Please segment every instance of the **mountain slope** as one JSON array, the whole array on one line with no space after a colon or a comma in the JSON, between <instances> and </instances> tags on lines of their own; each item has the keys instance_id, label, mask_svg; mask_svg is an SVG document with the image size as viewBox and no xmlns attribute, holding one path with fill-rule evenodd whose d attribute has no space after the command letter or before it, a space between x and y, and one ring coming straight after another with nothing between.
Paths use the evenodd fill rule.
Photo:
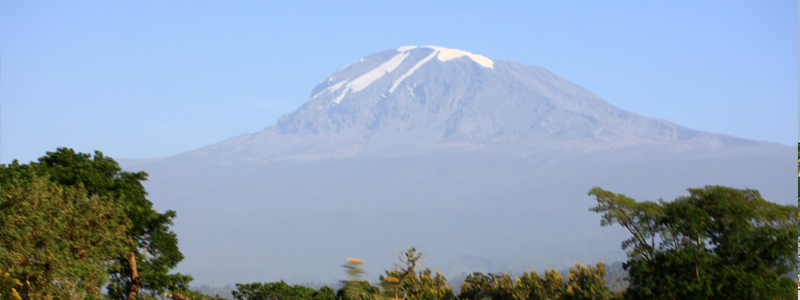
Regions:
<instances>
[{"instance_id":1,"label":"mountain slope","mask_svg":"<svg viewBox=\"0 0 800 300\"><path fill-rule=\"evenodd\" d=\"M693 149L711 150L726 147L761 147L762 143L701 132L661 120L645 117L616 108L590 92L542 68L504 61L496 61L464 51L431 46L427 47L403 47L370 55L339 70L314 88L311 99L295 112L284 116L274 125L259 133L241 136L197 151L195 155L223 155L228 160L310 159L324 157L374 156L399 155L451 148L470 149L489 147L506 155L524 156L544 151L571 151L586 152L647 144L686 150Z\"/></svg>"}]
</instances>

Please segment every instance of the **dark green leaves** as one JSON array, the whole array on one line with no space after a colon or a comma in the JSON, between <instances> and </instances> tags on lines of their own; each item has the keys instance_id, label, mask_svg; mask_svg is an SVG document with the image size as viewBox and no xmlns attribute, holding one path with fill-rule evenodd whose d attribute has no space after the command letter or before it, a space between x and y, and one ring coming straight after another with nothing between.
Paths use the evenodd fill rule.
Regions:
<instances>
[{"instance_id":1,"label":"dark green leaves","mask_svg":"<svg viewBox=\"0 0 800 300\"><path fill-rule=\"evenodd\" d=\"M186 291L191 276L167 273L183 259L177 245L177 236L169 229L176 215L175 211L158 212L153 209L153 204L146 197L147 193L141 183L147 179L147 172L124 172L114 160L96 151L94 156L65 148L60 148L53 152L49 152L37 162L22 165L15 161L7 166L0 166L0 183L6 188L19 182L38 182L34 190L58 189L70 194L71 201L78 203L77 208L85 210L94 207L122 219L125 226L119 229L111 221L87 221L91 215L104 216L98 211L80 211L84 218L75 220L89 223L78 225L60 224L66 220L56 216L67 216L68 206L55 208L63 213L53 213L47 221L54 230L62 227L73 232L81 226L97 226L110 233L118 233L122 230L121 235L114 237L115 247L111 248L96 247L93 251L89 245L101 245L94 241L85 241L86 251L104 252L105 257L113 257L113 263L102 260L105 278L99 282L105 282L110 275L110 283L107 287L110 297L120 299L136 298L140 290L159 296L167 291ZM61 264L67 264L72 260L62 257L57 260ZM45 239L49 241L64 234L54 233ZM9 221L8 216L18 212L3 212L4 221ZM35 236L40 237L50 231L37 231ZM81 279L80 284L85 285L96 282ZM29 195L23 202L38 198ZM56 194L45 195L54 199L59 199ZM101 237L96 233L90 233L94 237ZM12 237L7 237L0 241L4 242ZM81 272L88 271L82 267ZM125 245L121 249L118 244Z\"/></svg>"},{"instance_id":2,"label":"dark green leaves","mask_svg":"<svg viewBox=\"0 0 800 300\"><path fill-rule=\"evenodd\" d=\"M99 288L108 280L107 269L114 261L116 254L126 250L125 233L130 224L118 204L111 203L105 198L97 196L88 197L81 184L76 187L63 187L35 174L5 174L0 195L0 268L21 282L20 294L27 299L82 297L99 297Z\"/></svg>"},{"instance_id":3,"label":"dark green leaves","mask_svg":"<svg viewBox=\"0 0 800 300\"><path fill-rule=\"evenodd\" d=\"M699 189L689 189L690 196L679 197L673 202L638 202L625 196L594 188L589 194L595 196L599 205L591 210L602 214L601 225L618 224L628 229L634 237L623 242L623 249L629 249L629 259L625 266L629 273L630 286L626 294L627 299L705 299L716 298L739 299L765 299L794 297L795 283L784 275L796 264L797 231L795 220L799 208L793 206L784 206L765 201L756 190L742 190L718 186L707 186Z\"/></svg>"}]
</instances>

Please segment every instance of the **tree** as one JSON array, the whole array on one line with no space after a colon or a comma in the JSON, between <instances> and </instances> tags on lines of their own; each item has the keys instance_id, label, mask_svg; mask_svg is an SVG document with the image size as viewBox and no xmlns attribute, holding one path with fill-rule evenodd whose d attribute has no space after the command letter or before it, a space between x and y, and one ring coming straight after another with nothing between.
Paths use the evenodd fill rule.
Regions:
<instances>
[{"instance_id":1,"label":"tree","mask_svg":"<svg viewBox=\"0 0 800 300\"><path fill-rule=\"evenodd\" d=\"M220 295L212 296L206 295L199 292L188 290L176 292L165 292L163 295L171 299L178 300L222 300L225 299L218 296Z\"/></svg>"},{"instance_id":2,"label":"tree","mask_svg":"<svg viewBox=\"0 0 800 300\"><path fill-rule=\"evenodd\" d=\"M517 279L517 288L526 296L522 299L541 300L545 300L550 298L547 293L545 289L546 284L541 277L533 268L530 273L523 271L523 275Z\"/></svg>"},{"instance_id":3,"label":"tree","mask_svg":"<svg viewBox=\"0 0 800 300\"><path fill-rule=\"evenodd\" d=\"M451 287L447 285L446 278L437 270L435 275L432 276L432 271L427 269L420 271L416 271L423 254L412 247L406 251L399 257L401 264L396 265L394 269L390 271L385 271L385 275L380 276L381 286L384 288L386 296L396 299L456 299Z\"/></svg>"},{"instance_id":4,"label":"tree","mask_svg":"<svg viewBox=\"0 0 800 300\"><path fill-rule=\"evenodd\" d=\"M583 299L590 300L610 299L613 294L607 286L605 278L606 274L605 265L602 261L593 266L585 266L579 263L570 269L568 275L569 283L565 291L564 299Z\"/></svg>"},{"instance_id":5,"label":"tree","mask_svg":"<svg viewBox=\"0 0 800 300\"><path fill-rule=\"evenodd\" d=\"M570 269L567 282L555 269L550 268L541 276L533 270L529 273L524 271L521 277L513 278L507 274L489 274L475 273L468 275L462 284L458 299L481 300L538 300L561 299L573 300L616 299L618 295L610 291L605 282L605 266L603 262L599 262L594 266L585 266L579 263Z\"/></svg>"},{"instance_id":6,"label":"tree","mask_svg":"<svg viewBox=\"0 0 800 300\"><path fill-rule=\"evenodd\" d=\"M545 299L557 299L563 294L567 287L565 282L563 276L558 273L556 269L550 268L544 272L542 283L544 290Z\"/></svg>"},{"instance_id":7,"label":"tree","mask_svg":"<svg viewBox=\"0 0 800 300\"><path fill-rule=\"evenodd\" d=\"M477 300L500 299L519 300L528 299L527 291L520 289L515 283L513 278L507 274L485 274L477 272L466 277L461 286L461 291L458 296L459 299Z\"/></svg>"},{"instance_id":8,"label":"tree","mask_svg":"<svg viewBox=\"0 0 800 300\"><path fill-rule=\"evenodd\" d=\"M742 190L718 186L708 186L698 189L688 189L690 195L681 197L672 202L637 202L625 196L596 188L592 189L589 194L594 196L599 204L590 210L603 214L601 225L621 224L634 236L623 243L623 249L628 249L629 260L623 265L629 273L630 285L626 293L626 298L637 299L706 299L715 298L738 299L766 299L794 297L794 282L784 275L794 267L797 232L795 220L799 209L795 206L775 204L762 199L757 190Z\"/></svg>"},{"instance_id":9,"label":"tree","mask_svg":"<svg viewBox=\"0 0 800 300\"><path fill-rule=\"evenodd\" d=\"M266 283L236 284L237 290L232 292L234 298L241 300L299 300L312 299L317 291L311 288L297 285L291 286L281 280L280 282Z\"/></svg>"},{"instance_id":10,"label":"tree","mask_svg":"<svg viewBox=\"0 0 800 300\"><path fill-rule=\"evenodd\" d=\"M62 187L34 173L24 173L21 168L12 167L13 171L6 169L0 185L0 269L5 270L3 278L13 278L23 299L72 298L100 298L100 287L108 280L107 269L114 261L115 254L125 250L125 232L130 225L118 204L108 202L104 197L88 196L82 186L72 187ZM14 289L10 292L11 299L21 295Z\"/></svg>"},{"instance_id":11,"label":"tree","mask_svg":"<svg viewBox=\"0 0 800 300\"><path fill-rule=\"evenodd\" d=\"M141 291L147 291L151 296L160 295L167 291L174 292L187 290L191 277L187 275L168 273L184 258L177 247L177 235L168 228L177 214L170 210L160 213L153 209L152 204L146 197L147 193L141 183L147 179L148 174L142 171L138 172L123 171L115 161L96 150L94 155L78 153L71 149L59 148L54 152L48 152L46 156L39 158L37 162L22 166L15 160L11 165L0 168L0 181L4 181L16 172L41 176L62 187L82 187L86 197L101 197L106 202L118 205L129 222L125 235L126 250L116 253L116 262L109 267L110 282L107 287L109 296L115 299L134 299L142 297Z\"/></svg>"},{"instance_id":12,"label":"tree","mask_svg":"<svg viewBox=\"0 0 800 300\"><path fill-rule=\"evenodd\" d=\"M381 299L379 288L370 285L367 281L362 279L361 277L365 272L361 266L364 262L362 260L353 258L347 258L347 264L343 266L347 275L347 280L342 281L342 288L337 291L337 299L350 300L360 300Z\"/></svg>"}]
</instances>

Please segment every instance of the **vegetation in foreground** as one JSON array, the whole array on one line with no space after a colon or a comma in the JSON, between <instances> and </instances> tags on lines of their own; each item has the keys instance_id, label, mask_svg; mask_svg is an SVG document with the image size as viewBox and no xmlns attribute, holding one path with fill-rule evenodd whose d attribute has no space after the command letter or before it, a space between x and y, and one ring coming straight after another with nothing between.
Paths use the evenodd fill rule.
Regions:
<instances>
[{"instance_id":1,"label":"vegetation in foreground","mask_svg":"<svg viewBox=\"0 0 800 300\"><path fill-rule=\"evenodd\" d=\"M469 275L461 284L461 291L457 296L442 274L427 269L419 270L417 264L423 255L412 247L401 255L401 262L395 269L385 271L375 286L360 278L363 272L361 260L350 258L345 266L347 277L342 283L342 287L336 291L328 286L316 289L298 285L291 286L282 281L273 283L237 284L233 295L235 299L311 299L315 300L332 299L551 299L615 299L618 295L612 292L605 285L604 264L601 262L594 266L585 266L578 264L570 269L567 279L551 268L541 276L533 270L529 273L525 272L521 277L513 278L507 274L488 274L476 273Z\"/></svg>"},{"instance_id":2,"label":"vegetation in foreground","mask_svg":"<svg viewBox=\"0 0 800 300\"><path fill-rule=\"evenodd\" d=\"M785 275L793 270L797 261L797 206L775 204L762 199L758 191L736 189L718 186L708 186L697 189L688 189L690 195L676 198L672 203L661 200L638 202L621 194L617 194L595 187L589 194L594 196L599 204L591 210L602 214L601 226L617 224L626 228L632 236L621 244L629 258L624 267L628 273L629 286L625 292L625 299L787 299L795 297L796 282Z\"/></svg>"},{"instance_id":3,"label":"vegetation in foreground","mask_svg":"<svg viewBox=\"0 0 800 300\"><path fill-rule=\"evenodd\" d=\"M0 165L0 270L15 281L0 281L3 285L0 297L11 299L143 299L165 294L188 291L188 284L192 278L187 275L169 273L184 257L178 250L176 234L168 229L176 215L175 211L158 212L154 210L142 183L148 178L145 172L124 172L115 161L98 151L94 155L78 153L71 149L60 148L29 164L20 164L16 161L9 165ZM100 294L104 286L108 293Z\"/></svg>"},{"instance_id":4,"label":"vegetation in foreground","mask_svg":"<svg viewBox=\"0 0 800 300\"><path fill-rule=\"evenodd\" d=\"M232 294L237 299L555 299L792 299L796 283L784 275L796 266L798 207L778 205L762 199L758 191L715 186L688 190L690 195L667 202L662 200L638 202L621 194L594 188L589 193L599 203L591 210L602 215L601 226L621 225L632 234L622 245L629 257L624 264L629 285L624 291L610 291L605 280L606 270L602 262L587 266L575 264L565 278L552 268L540 274L532 270L516 278L506 274L473 273L464 279L457 296L442 274L417 266L423 254L412 247L400 256L401 263L394 269L386 271L374 285L362 279L362 261L350 258L344 267L347 277L338 290L328 287L316 289L282 282L238 284ZM115 161L96 151L94 156L61 148L29 164L0 165L0 299L153 299L167 297L173 299L215 299L187 289L192 276L168 273L184 258L177 248L177 237L169 228L176 215L175 211L156 212L142 185L148 174L122 171ZM800 143L798 168L800 176Z\"/></svg>"}]
</instances>

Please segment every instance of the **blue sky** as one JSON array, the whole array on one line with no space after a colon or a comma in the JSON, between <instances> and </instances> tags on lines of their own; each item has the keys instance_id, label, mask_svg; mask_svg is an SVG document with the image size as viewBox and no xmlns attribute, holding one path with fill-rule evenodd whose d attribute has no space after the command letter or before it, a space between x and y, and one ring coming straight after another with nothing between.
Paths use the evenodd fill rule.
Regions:
<instances>
[{"instance_id":1,"label":"blue sky","mask_svg":"<svg viewBox=\"0 0 800 300\"><path fill-rule=\"evenodd\" d=\"M205 146L244 133L253 133L275 123L280 116L295 110L310 97L312 87L339 68L368 54L405 45L435 45L465 50L492 58L543 67L595 93L610 103L628 111L662 119L699 130L792 145L798 140L798 1L603 1L515 1L499 5L486 1L0 1L0 162L7 163L16 158L25 163L61 146L84 152L99 150L114 158L147 158L171 155Z\"/></svg>"}]
</instances>

